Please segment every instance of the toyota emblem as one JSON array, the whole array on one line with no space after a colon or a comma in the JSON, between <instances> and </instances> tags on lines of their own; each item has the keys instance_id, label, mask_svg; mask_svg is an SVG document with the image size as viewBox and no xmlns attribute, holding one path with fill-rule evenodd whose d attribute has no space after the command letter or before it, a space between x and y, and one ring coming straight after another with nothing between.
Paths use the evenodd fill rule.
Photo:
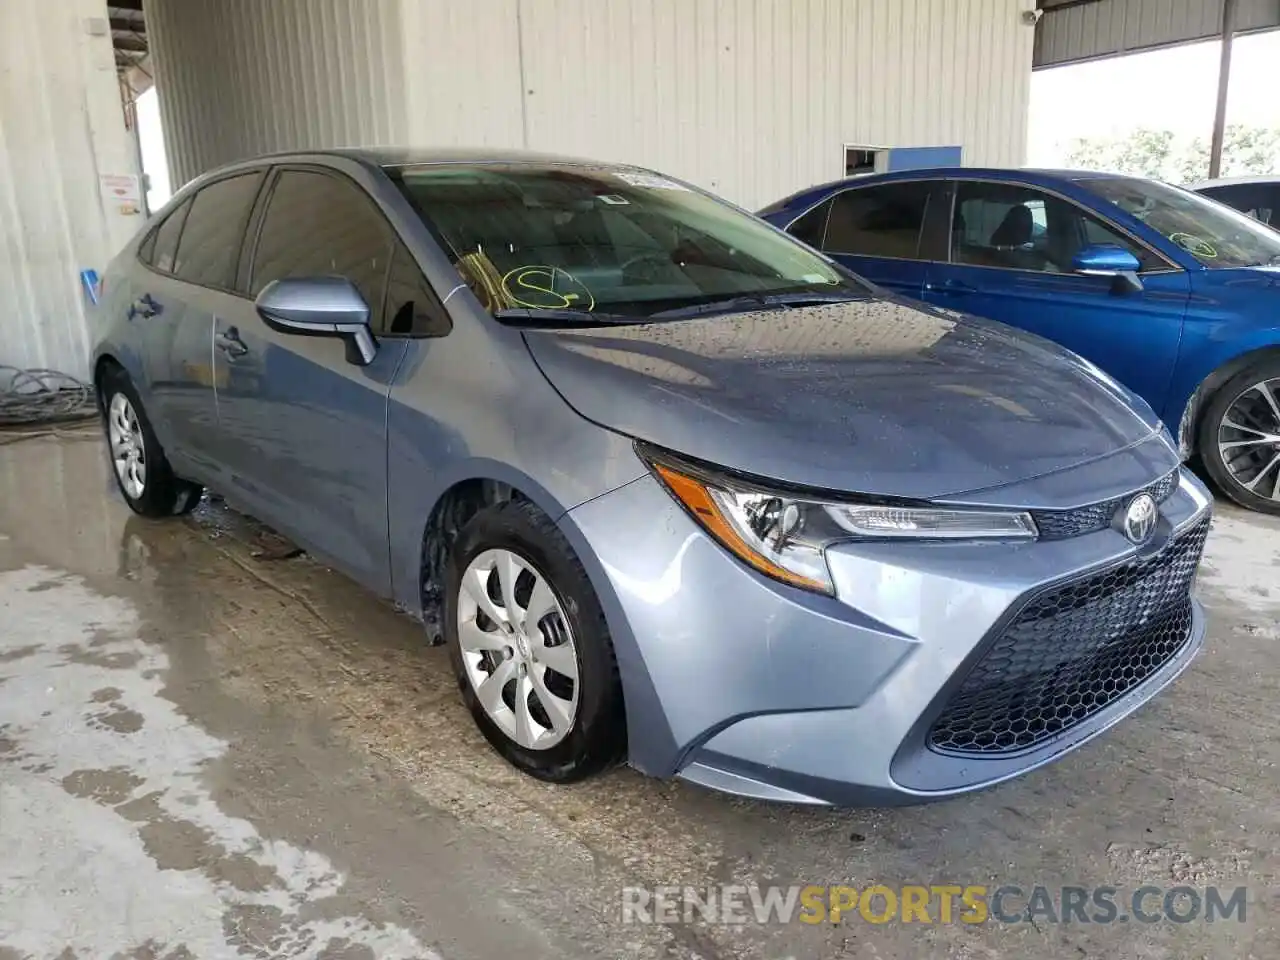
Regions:
<instances>
[{"instance_id":1,"label":"toyota emblem","mask_svg":"<svg viewBox=\"0 0 1280 960\"><path fill-rule=\"evenodd\" d=\"M1123 518L1123 532L1132 543L1139 545L1148 542L1155 530L1158 519L1158 509L1155 501L1149 494L1140 494L1129 503Z\"/></svg>"}]
</instances>

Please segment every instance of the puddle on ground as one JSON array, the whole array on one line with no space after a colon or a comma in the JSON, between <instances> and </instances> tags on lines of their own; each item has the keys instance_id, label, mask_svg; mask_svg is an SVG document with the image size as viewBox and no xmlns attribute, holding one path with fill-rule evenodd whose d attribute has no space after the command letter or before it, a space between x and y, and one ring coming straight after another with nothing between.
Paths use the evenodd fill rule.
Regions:
<instances>
[{"instance_id":1,"label":"puddle on ground","mask_svg":"<svg viewBox=\"0 0 1280 960\"><path fill-rule=\"evenodd\" d=\"M74 578L40 566L0 572L0 607L5 611L0 646L0 728L6 749L0 755L0 845L7 853L0 861L0 941L23 956L136 956L149 949L155 956L225 956L232 949L240 955L270 957L366 956L396 960L435 956L407 930L352 914L326 915L322 907L342 894L346 877L320 853L262 836L250 822L222 812L202 774L228 747L190 721L160 692L169 661L163 649L138 639L138 616L129 602L99 594Z\"/></svg>"}]
</instances>

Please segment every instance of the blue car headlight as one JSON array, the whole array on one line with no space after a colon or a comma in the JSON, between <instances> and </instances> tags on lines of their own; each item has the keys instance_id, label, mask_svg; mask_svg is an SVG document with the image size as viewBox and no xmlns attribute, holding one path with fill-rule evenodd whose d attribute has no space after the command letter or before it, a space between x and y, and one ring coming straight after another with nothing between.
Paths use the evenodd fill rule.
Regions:
<instances>
[{"instance_id":1,"label":"blue car headlight","mask_svg":"<svg viewBox=\"0 0 1280 960\"><path fill-rule=\"evenodd\" d=\"M1034 540L1039 534L1030 514L1020 511L963 508L823 498L781 489L646 447L639 452L675 500L714 539L753 568L777 580L809 590L832 595L836 592L825 559L825 549L835 543L868 540Z\"/></svg>"}]
</instances>

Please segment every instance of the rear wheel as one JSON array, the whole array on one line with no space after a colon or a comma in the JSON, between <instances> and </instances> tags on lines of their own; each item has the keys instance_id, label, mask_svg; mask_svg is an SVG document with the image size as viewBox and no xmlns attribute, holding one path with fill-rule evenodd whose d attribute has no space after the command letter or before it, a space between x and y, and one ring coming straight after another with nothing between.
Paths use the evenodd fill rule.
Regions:
<instances>
[{"instance_id":1,"label":"rear wheel","mask_svg":"<svg viewBox=\"0 0 1280 960\"><path fill-rule=\"evenodd\" d=\"M481 509L461 531L452 552L446 586L445 633L460 690L476 724L495 749L517 768L542 780L565 782L582 779L620 760L625 750L625 727L621 687L612 644L599 602L581 565L556 525L531 503L512 501Z\"/></svg>"},{"instance_id":2,"label":"rear wheel","mask_svg":"<svg viewBox=\"0 0 1280 960\"><path fill-rule=\"evenodd\" d=\"M1244 371L1226 383L1212 398L1201 424L1198 446L1207 471L1224 493L1243 507L1280 515L1280 360L1266 360Z\"/></svg>"},{"instance_id":3,"label":"rear wheel","mask_svg":"<svg viewBox=\"0 0 1280 960\"><path fill-rule=\"evenodd\" d=\"M138 515L160 517L185 514L195 507L202 493L199 485L175 477L142 407L138 394L127 374L120 367L112 367L103 373L99 382L100 400L112 468L118 486L127 503Z\"/></svg>"}]
</instances>

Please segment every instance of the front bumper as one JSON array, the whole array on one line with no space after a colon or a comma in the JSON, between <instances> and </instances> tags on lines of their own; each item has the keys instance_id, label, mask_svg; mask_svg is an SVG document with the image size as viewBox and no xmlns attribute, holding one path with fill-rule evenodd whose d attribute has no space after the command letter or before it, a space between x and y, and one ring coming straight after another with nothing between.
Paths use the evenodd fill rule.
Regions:
<instances>
[{"instance_id":1,"label":"front bumper","mask_svg":"<svg viewBox=\"0 0 1280 960\"><path fill-rule=\"evenodd\" d=\"M1177 489L1161 508L1161 527L1152 543L1138 549L1112 528L1064 540L1015 543L846 543L827 552L839 599L790 588L750 570L709 539L652 478L645 477L571 511L570 518L591 554L601 584L627 700L631 762L647 774L672 775L738 795L791 802L847 805L911 803L943 798L998 783L1047 763L1099 734L1142 705L1187 667L1202 643L1205 622L1199 606L1191 601L1185 643L1138 683L1084 719L1023 749L987 756L962 756L934 750L927 732L958 685L1018 610L1047 589L1156 553L1208 521L1211 499L1201 483L1184 470Z\"/></svg>"}]
</instances>

